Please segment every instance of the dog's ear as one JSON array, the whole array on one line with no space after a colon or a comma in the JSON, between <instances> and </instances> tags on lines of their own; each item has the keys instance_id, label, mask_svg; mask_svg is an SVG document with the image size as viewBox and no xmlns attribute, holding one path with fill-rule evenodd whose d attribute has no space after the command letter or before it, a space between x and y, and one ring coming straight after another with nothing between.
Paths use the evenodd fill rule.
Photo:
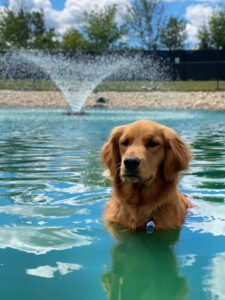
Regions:
<instances>
[{"instance_id":1,"label":"dog's ear","mask_svg":"<svg viewBox=\"0 0 225 300\"><path fill-rule=\"evenodd\" d=\"M124 126L120 126L115 128L114 128L109 139L106 144L104 144L102 149L101 152L101 159L103 163L107 168L110 172L110 177L114 178L118 177L119 173L120 166L121 160L119 148L119 140L122 134Z\"/></svg>"},{"instance_id":2,"label":"dog's ear","mask_svg":"<svg viewBox=\"0 0 225 300\"><path fill-rule=\"evenodd\" d=\"M175 131L171 130L167 130L165 133L166 150L164 164L164 171L163 169L165 181L172 181L177 178L178 174L180 171L188 169L190 160L192 156L190 151L188 147L181 139L176 133Z\"/></svg>"}]
</instances>

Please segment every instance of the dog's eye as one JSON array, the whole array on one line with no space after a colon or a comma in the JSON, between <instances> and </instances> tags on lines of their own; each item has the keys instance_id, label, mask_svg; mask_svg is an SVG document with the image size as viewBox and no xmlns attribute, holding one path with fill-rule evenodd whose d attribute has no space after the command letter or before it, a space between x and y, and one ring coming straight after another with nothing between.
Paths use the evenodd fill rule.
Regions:
<instances>
[{"instance_id":1,"label":"dog's eye","mask_svg":"<svg viewBox=\"0 0 225 300\"><path fill-rule=\"evenodd\" d=\"M129 144L129 140L128 139L121 142L122 147L123 146L128 146Z\"/></svg>"},{"instance_id":2,"label":"dog's eye","mask_svg":"<svg viewBox=\"0 0 225 300\"><path fill-rule=\"evenodd\" d=\"M158 146L160 144L152 140L151 140L146 143L146 147L148 147L153 148Z\"/></svg>"}]
</instances>

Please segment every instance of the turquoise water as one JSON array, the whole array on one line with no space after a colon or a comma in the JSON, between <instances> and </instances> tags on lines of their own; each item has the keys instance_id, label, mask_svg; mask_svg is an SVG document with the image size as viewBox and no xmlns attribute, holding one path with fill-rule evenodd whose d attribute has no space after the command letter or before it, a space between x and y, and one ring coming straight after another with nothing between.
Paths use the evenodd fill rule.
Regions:
<instances>
[{"instance_id":1,"label":"turquoise water","mask_svg":"<svg viewBox=\"0 0 225 300\"><path fill-rule=\"evenodd\" d=\"M225 112L179 111L92 111L89 116L77 117L68 117L58 110L24 110L0 109L0 293L1 299L33 300L96 299L128 300L151 299L161 300L204 299L225 299L225 173ZM104 227L102 216L103 207L110 195L110 185L101 175L102 170L99 161L99 150L106 139L112 127L142 118L154 120L174 128L190 146L195 156L189 171L183 175L180 185L181 190L189 195L191 199L197 206L191 210L181 230L171 230L157 231L152 235L141 233L130 233L113 227L115 238Z\"/></svg>"}]
</instances>

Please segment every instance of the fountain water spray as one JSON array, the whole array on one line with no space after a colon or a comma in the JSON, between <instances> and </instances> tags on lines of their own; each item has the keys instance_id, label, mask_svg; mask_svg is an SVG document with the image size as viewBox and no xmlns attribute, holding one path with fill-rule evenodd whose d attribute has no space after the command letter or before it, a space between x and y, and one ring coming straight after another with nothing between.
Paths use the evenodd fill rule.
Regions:
<instances>
[{"instance_id":1,"label":"fountain water spray","mask_svg":"<svg viewBox=\"0 0 225 300\"><path fill-rule=\"evenodd\" d=\"M41 73L44 79L50 78L61 91L69 105L71 109L71 114L81 114L83 106L88 97L102 80L109 78L128 80L143 80L154 81L159 78L165 78L166 71L159 62L149 56L142 56L139 54L122 53L106 54L76 54L74 55L62 53L49 53L38 51L24 51L10 53L5 55L4 60L0 55L0 61L5 67L5 73L3 77L12 77L16 74L17 79L25 76L25 78L40 78ZM6 57L9 55L10 59Z\"/></svg>"},{"instance_id":2,"label":"fountain water spray","mask_svg":"<svg viewBox=\"0 0 225 300\"><path fill-rule=\"evenodd\" d=\"M84 104L88 97L99 83L106 77L122 68L127 68L129 63L127 59L123 57L119 57L115 55L109 56L104 55L98 56L81 54L73 58L60 53L56 54L49 54L38 52L23 52L19 55L28 61L33 63L41 68L51 79L61 91L69 104L73 113L78 113L82 111L83 104Z\"/></svg>"}]
</instances>

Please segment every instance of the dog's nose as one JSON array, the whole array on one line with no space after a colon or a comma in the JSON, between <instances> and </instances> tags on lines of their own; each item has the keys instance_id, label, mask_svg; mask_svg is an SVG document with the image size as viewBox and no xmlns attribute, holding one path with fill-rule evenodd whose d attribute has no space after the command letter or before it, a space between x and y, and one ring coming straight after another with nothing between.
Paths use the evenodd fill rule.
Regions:
<instances>
[{"instance_id":1,"label":"dog's nose","mask_svg":"<svg viewBox=\"0 0 225 300\"><path fill-rule=\"evenodd\" d=\"M130 156L128 157L124 160L124 164L127 170L130 171L136 171L136 170L140 164L140 159L138 157L134 157Z\"/></svg>"}]
</instances>

